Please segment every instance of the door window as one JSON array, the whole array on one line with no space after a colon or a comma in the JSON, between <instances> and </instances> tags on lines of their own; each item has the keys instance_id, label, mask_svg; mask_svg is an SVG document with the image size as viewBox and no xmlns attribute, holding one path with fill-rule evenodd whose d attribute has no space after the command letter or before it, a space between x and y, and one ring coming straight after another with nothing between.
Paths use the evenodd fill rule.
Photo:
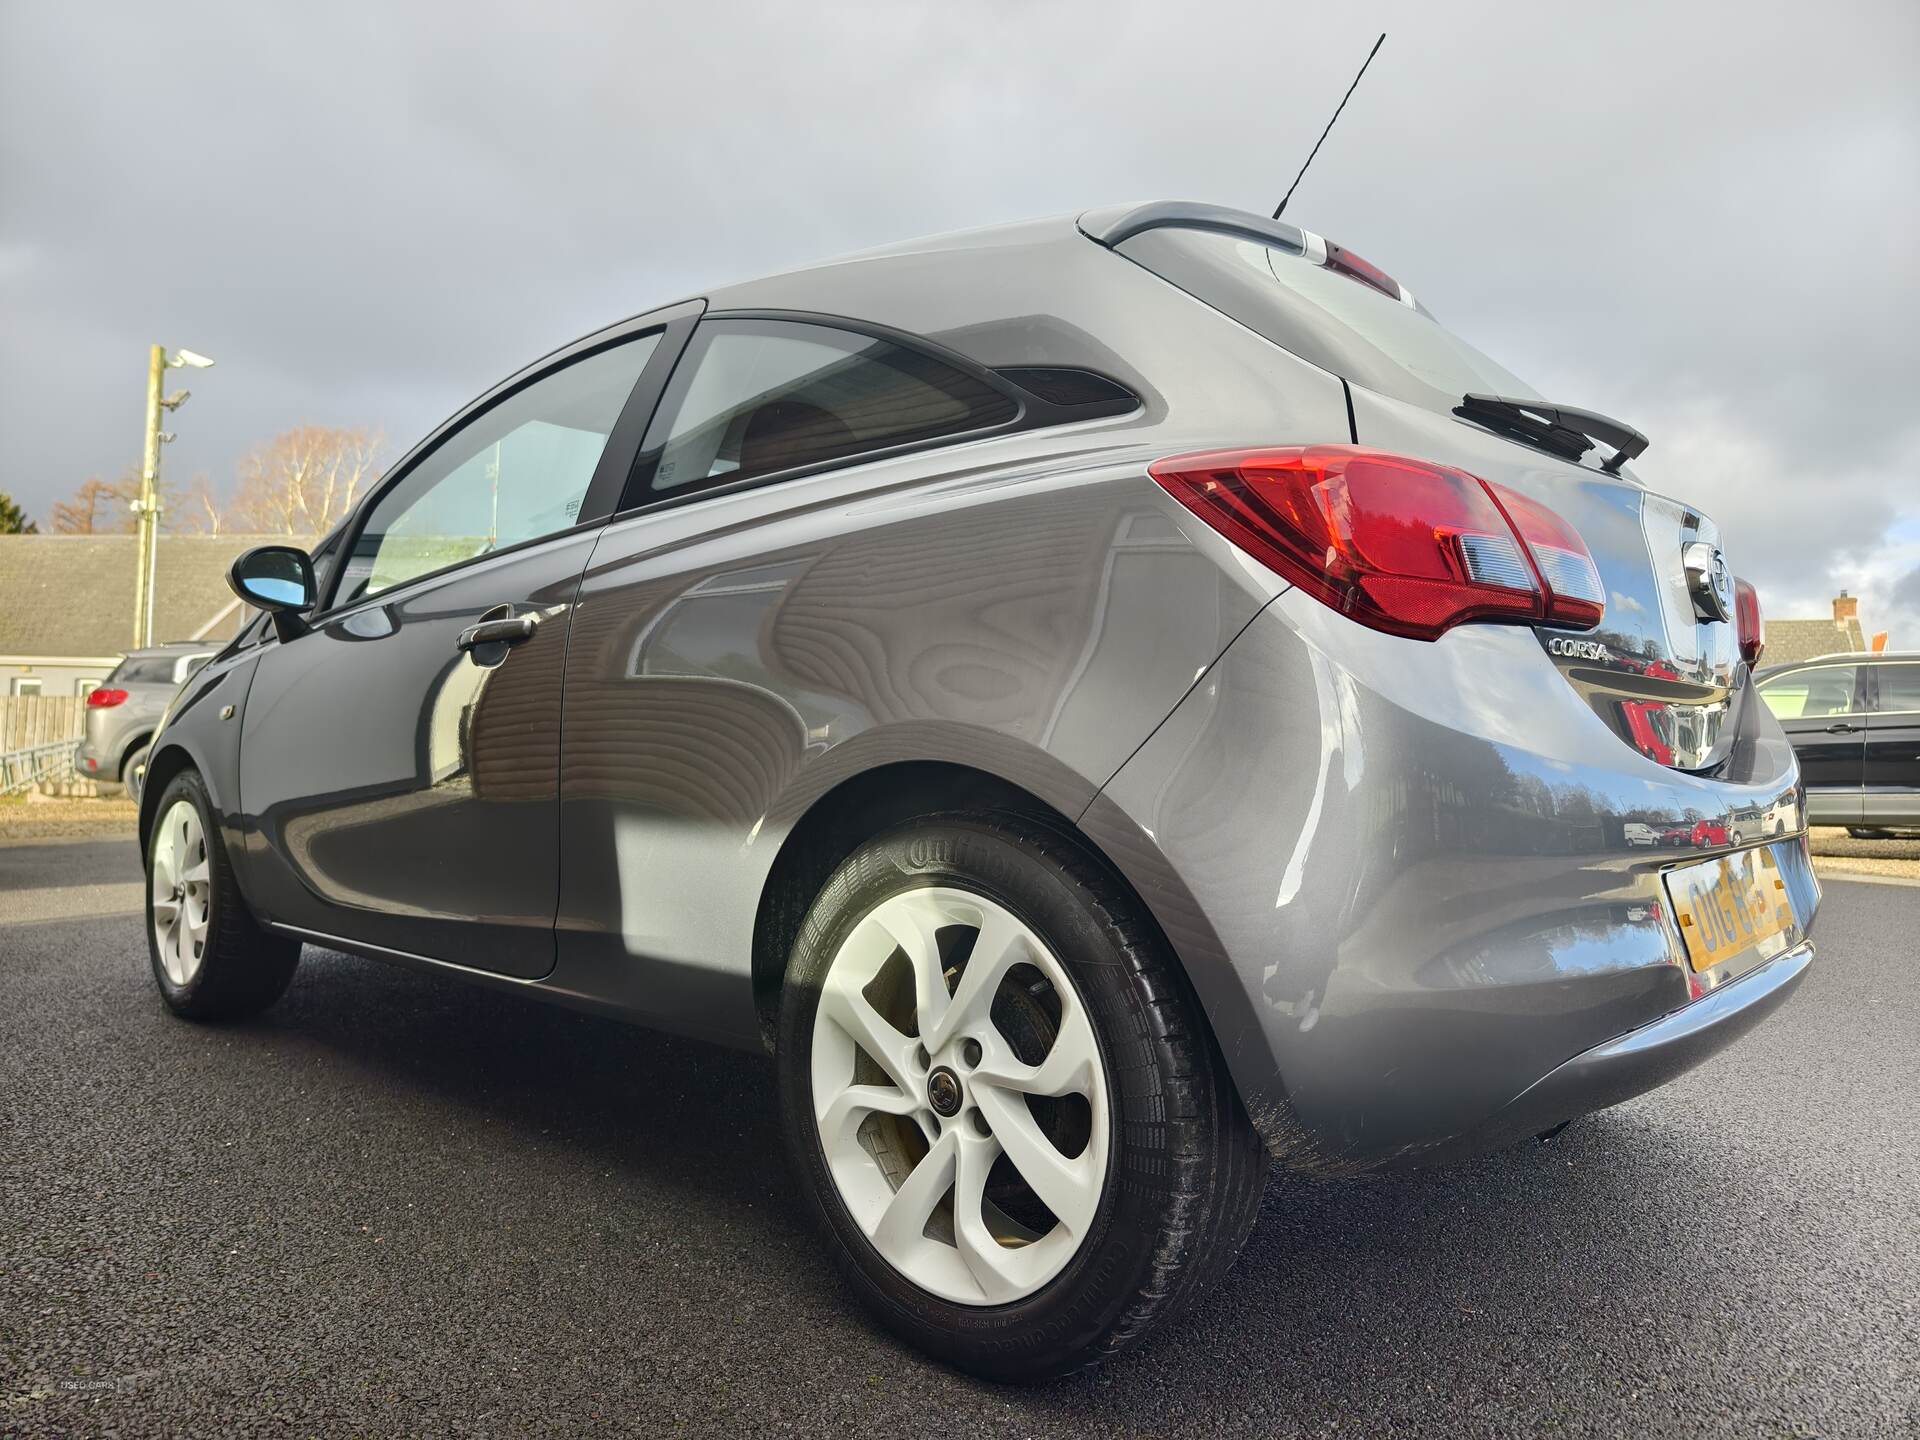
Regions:
<instances>
[{"instance_id":1,"label":"door window","mask_svg":"<svg viewBox=\"0 0 1920 1440\"><path fill-rule=\"evenodd\" d=\"M884 340L820 325L781 321L717 320L699 326L664 398L647 446L660 451L648 498L700 489L995 427L1014 420L1019 409L1012 399L983 380L922 352Z\"/></svg>"},{"instance_id":2,"label":"door window","mask_svg":"<svg viewBox=\"0 0 1920 1440\"><path fill-rule=\"evenodd\" d=\"M1779 719L1787 720L1853 713L1857 666L1825 666L1792 672L1767 682L1760 687L1761 698Z\"/></svg>"},{"instance_id":3,"label":"door window","mask_svg":"<svg viewBox=\"0 0 1920 1440\"><path fill-rule=\"evenodd\" d=\"M373 505L347 559L334 604L348 604L410 580L516 544L566 530L574 524L612 430L659 338L657 333L634 339L574 362L509 396L448 437Z\"/></svg>"},{"instance_id":4,"label":"door window","mask_svg":"<svg viewBox=\"0 0 1920 1440\"><path fill-rule=\"evenodd\" d=\"M1874 667L1878 684L1877 711L1896 713L1920 713L1920 663L1905 664L1885 664Z\"/></svg>"}]
</instances>

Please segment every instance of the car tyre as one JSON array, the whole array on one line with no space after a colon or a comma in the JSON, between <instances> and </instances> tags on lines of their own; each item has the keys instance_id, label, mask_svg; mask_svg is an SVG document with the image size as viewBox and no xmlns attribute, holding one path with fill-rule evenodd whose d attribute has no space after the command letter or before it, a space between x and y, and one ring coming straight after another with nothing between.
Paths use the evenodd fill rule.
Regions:
<instances>
[{"instance_id":1,"label":"car tyre","mask_svg":"<svg viewBox=\"0 0 1920 1440\"><path fill-rule=\"evenodd\" d=\"M155 805L146 847L146 915L151 967L163 1001L176 1015L195 1020L235 1020L257 1014L279 998L291 980L300 956L300 942L268 932L255 921L240 893L227 851L201 776L190 768L173 777Z\"/></svg>"},{"instance_id":2,"label":"car tyre","mask_svg":"<svg viewBox=\"0 0 1920 1440\"><path fill-rule=\"evenodd\" d=\"M129 798L138 802L150 753L150 744L143 743L127 754L123 760L118 778Z\"/></svg>"},{"instance_id":3,"label":"car tyre","mask_svg":"<svg viewBox=\"0 0 1920 1440\"><path fill-rule=\"evenodd\" d=\"M783 1124L791 1158L843 1276L865 1305L892 1331L941 1360L996 1381L1030 1381L1067 1374L1120 1352L1227 1271L1257 1216L1269 1159L1236 1094L1192 989L1154 924L1119 879L1069 835L1021 815L934 815L875 837L839 866L808 912L785 973L777 1047ZM958 1072L963 1110L934 1113L949 1101L938 1071ZM983 954L989 967L974 985L966 977Z\"/></svg>"},{"instance_id":4,"label":"car tyre","mask_svg":"<svg viewBox=\"0 0 1920 1440\"><path fill-rule=\"evenodd\" d=\"M1895 838L1890 830L1878 828L1849 826L1847 830L1849 837L1858 840L1889 840Z\"/></svg>"}]
</instances>

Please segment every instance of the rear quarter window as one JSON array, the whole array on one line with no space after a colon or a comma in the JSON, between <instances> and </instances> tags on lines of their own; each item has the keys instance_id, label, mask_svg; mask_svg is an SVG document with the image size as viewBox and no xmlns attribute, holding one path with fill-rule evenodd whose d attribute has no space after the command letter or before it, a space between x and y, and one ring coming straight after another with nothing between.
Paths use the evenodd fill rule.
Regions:
<instances>
[{"instance_id":1,"label":"rear quarter window","mask_svg":"<svg viewBox=\"0 0 1920 1440\"><path fill-rule=\"evenodd\" d=\"M919 350L878 338L822 325L779 320L721 319L702 323L679 362L645 447L659 455L650 480L651 498L858 459L862 456L992 429L1016 420L1020 408L1011 397L982 380Z\"/></svg>"}]
</instances>

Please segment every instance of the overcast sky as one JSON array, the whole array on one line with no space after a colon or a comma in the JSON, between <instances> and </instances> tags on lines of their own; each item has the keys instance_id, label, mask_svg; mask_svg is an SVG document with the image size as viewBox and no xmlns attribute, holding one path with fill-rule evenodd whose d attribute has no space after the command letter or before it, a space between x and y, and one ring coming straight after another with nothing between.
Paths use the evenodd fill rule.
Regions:
<instances>
[{"instance_id":1,"label":"overcast sky","mask_svg":"<svg viewBox=\"0 0 1920 1440\"><path fill-rule=\"evenodd\" d=\"M1757 580L1770 615L1819 615L1840 586L1861 594L1866 625L1920 645L1920 3L1787 4L1077 4L673 5L0 3L0 484L38 518L91 474L111 479L139 458L146 346L157 341L217 357L174 420L168 475L231 487L240 454L302 422L379 426L395 455L458 405L538 354L603 323L717 283L918 234L1144 198L1192 198L1270 210L1381 28L1390 38L1288 212L1399 276L1452 328L1552 397L1624 417L1653 437L1641 476L1717 516L1735 568Z\"/></svg>"}]
</instances>

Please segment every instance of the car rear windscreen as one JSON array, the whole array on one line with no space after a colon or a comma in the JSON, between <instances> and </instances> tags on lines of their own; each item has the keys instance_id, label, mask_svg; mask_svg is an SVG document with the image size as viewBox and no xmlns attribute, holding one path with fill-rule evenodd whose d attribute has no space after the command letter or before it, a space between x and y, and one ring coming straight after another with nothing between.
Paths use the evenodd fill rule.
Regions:
<instances>
[{"instance_id":1,"label":"car rear windscreen","mask_svg":"<svg viewBox=\"0 0 1920 1440\"><path fill-rule=\"evenodd\" d=\"M1232 234L1163 226L1138 233L1118 244L1116 251L1259 334L1325 370L1371 390L1433 410L1448 412L1469 392L1482 392L1522 399L1541 399L1531 387L1449 332L1422 308L1407 304L1293 250Z\"/></svg>"},{"instance_id":2,"label":"car rear windscreen","mask_svg":"<svg viewBox=\"0 0 1920 1440\"><path fill-rule=\"evenodd\" d=\"M177 655L128 657L118 665L103 684L124 687L131 684L172 684Z\"/></svg>"}]
</instances>

